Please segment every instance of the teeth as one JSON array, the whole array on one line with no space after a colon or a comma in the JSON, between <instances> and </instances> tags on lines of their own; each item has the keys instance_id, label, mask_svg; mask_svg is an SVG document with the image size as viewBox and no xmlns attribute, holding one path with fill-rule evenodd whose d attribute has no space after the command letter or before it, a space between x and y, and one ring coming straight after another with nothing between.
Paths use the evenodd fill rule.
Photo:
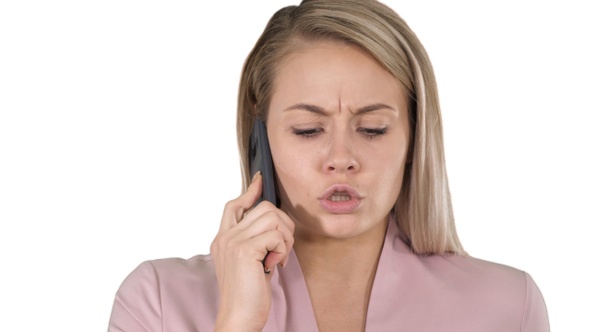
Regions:
<instances>
[{"instance_id":1,"label":"teeth","mask_svg":"<svg viewBox=\"0 0 590 332\"><path fill-rule=\"evenodd\" d=\"M329 197L330 202L331 201L346 201L351 199L351 196L346 193L339 193L337 192L333 194Z\"/></svg>"}]
</instances>

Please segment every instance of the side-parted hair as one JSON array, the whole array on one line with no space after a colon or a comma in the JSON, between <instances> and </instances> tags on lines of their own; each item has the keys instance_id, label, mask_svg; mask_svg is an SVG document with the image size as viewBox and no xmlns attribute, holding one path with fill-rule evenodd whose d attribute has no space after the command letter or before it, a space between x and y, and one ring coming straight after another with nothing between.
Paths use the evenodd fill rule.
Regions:
<instances>
[{"instance_id":1,"label":"side-parted hair","mask_svg":"<svg viewBox=\"0 0 590 332\"><path fill-rule=\"evenodd\" d=\"M400 81L407 95L411 133L409 153L401 191L392 211L403 238L417 254L429 255L436 254L465 254L456 232L445 164L442 127L437 88L434 73L428 56L421 43L402 18L390 8L374 0L303 0L299 6L289 6L281 9L273 15L245 62L240 83L238 101L237 128L244 190L250 183L248 160L248 146L254 118L259 117L265 120L273 90L273 81L282 59L302 43L318 41L338 41L358 46L370 55Z\"/></svg>"}]
</instances>

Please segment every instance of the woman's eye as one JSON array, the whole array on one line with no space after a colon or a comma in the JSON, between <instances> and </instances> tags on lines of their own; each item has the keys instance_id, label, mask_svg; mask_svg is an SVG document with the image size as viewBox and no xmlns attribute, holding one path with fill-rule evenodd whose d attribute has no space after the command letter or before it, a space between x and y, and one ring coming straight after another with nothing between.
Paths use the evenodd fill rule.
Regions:
<instances>
[{"instance_id":1,"label":"woman's eye","mask_svg":"<svg viewBox=\"0 0 590 332\"><path fill-rule=\"evenodd\" d=\"M292 130L295 135L304 137L309 138L313 137L323 132L323 129L321 128L301 129L297 129L293 128Z\"/></svg>"},{"instance_id":2,"label":"woman's eye","mask_svg":"<svg viewBox=\"0 0 590 332\"><path fill-rule=\"evenodd\" d=\"M376 136L380 136L384 135L388 132L388 128L386 127L382 127L384 128L358 128L357 131L362 134L368 137L372 138Z\"/></svg>"}]
</instances>

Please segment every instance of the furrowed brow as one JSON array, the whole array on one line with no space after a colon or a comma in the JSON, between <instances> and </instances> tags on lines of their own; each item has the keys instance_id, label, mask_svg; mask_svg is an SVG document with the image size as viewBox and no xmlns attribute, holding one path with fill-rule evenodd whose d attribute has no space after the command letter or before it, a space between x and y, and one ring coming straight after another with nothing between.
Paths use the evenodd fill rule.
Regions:
<instances>
[{"instance_id":1,"label":"furrowed brow","mask_svg":"<svg viewBox=\"0 0 590 332\"><path fill-rule=\"evenodd\" d=\"M328 114L324 108L314 105L302 103L300 103L289 107L283 111L299 110L303 110L311 112L315 114L321 115L324 116L328 115Z\"/></svg>"},{"instance_id":2,"label":"furrowed brow","mask_svg":"<svg viewBox=\"0 0 590 332\"><path fill-rule=\"evenodd\" d=\"M309 104L301 103L293 105L283 111L299 110L303 110L308 111L312 113L324 116L328 116L328 112L323 108L319 106ZM382 103L377 103L369 105L359 108L356 112L356 114L363 114L382 109L388 109L393 111L397 110L393 107Z\"/></svg>"},{"instance_id":3,"label":"furrowed brow","mask_svg":"<svg viewBox=\"0 0 590 332\"><path fill-rule=\"evenodd\" d=\"M385 104L381 103L375 103L377 104L373 104L362 107L363 108L358 109L357 114L362 114L367 113L378 110L383 109L389 109L394 111L396 110L395 108Z\"/></svg>"}]
</instances>

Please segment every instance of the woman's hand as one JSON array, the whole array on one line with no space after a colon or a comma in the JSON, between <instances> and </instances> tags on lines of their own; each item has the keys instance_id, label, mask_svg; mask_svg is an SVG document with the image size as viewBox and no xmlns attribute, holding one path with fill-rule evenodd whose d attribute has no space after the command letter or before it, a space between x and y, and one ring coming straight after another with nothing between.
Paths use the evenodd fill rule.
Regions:
<instances>
[{"instance_id":1,"label":"woman's hand","mask_svg":"<svg viewBox=\"0 0 590 332\"><path fill-rule=\"evenodd\" d=\"M223 215L219 232L211 246L211 251L214 261L220 293L220 299L216 327L216 331L260 331L264 327L270 311L271 299L270 281L277 264L285 265L294 242L293 236L294 224L286 214L267 201L262 202L252 209L253 206L262 193L262 176L257 173L246 193L226 204ZM265 273L265 269L271 273Z\"/></svg>"}]
</instances>

